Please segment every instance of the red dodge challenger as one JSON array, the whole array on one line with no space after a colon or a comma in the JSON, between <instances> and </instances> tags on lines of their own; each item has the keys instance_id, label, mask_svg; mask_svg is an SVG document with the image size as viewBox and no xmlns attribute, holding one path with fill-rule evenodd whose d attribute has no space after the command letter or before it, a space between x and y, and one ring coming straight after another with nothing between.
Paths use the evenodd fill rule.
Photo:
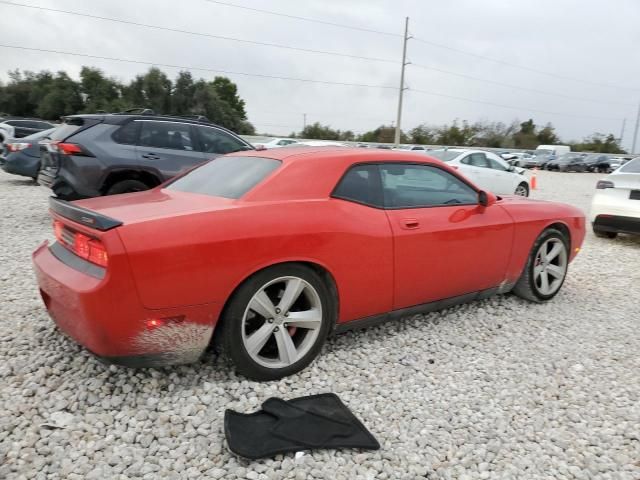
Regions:
<instances>
[{"instance_id":1,"label":"red dodge challenger","mask_svg":"<svg viewBox=\"0 0 640 480\"><path fill-rule=\"evenodd\" d=\"M326 147L292 148L232 154L217 158L153 190L72 202L50 199L56 243L44 243L32 254L43 302L59 328L96 355L113 363L134 366L157 366L196 361L215 338L243 376L261 380L275 379L300 371L315 358L328 334L511 291L533 302L553 299L563 284L569 263L580 249L585 233L584 213L571 206L513 196L501 198L480 190L455 170L425 154Z\"/></svg>"}]
</instances>

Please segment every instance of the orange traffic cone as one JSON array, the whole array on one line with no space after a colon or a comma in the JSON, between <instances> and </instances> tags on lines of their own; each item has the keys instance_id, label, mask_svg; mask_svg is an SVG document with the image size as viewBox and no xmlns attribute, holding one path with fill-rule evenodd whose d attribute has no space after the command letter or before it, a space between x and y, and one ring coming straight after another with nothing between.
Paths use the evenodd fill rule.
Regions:
<instances>
[{"instance_id":1,"label":"orange traffic cone","mask_svg":"<svg viewBox=\"0 0 640 480\"><path fill-rule=\"evenodd\" d=\"M536 190L537 186L537 181L536 177L537 167L535 167L534 166L533 171L530 181L530 185L532 190Z\"/></svg>"}]
</instances>

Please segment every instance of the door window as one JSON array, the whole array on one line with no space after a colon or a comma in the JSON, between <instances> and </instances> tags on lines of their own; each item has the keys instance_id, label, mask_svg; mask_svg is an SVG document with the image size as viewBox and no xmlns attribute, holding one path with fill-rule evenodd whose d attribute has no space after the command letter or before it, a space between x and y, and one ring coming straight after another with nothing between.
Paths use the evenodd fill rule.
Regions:
<instances>
[{"instance_id":1,"label":"door window","mask_svg":"<svg viewBox=\"0 0 640 480\"><path fill-rule=\"evenodd\" d=\"M496 160L491 158L487 158L490 168L501 171L507 171L507 167L500 162Z\"/></svg>"},{"instance_id":2,"label":"door window","mask_svg":"<svg viewBox=\"0 0 640 480\"><path fill-rule=\"evenodd\" d=\"M167 122L143 121L140 137L140 145L149 147L188 151L194 151L191 135L191 125Z\"/></svg>"},{"instance_id":3,"label":"door window","mask_svg":"<svg viewBox=\"0 0 640 480\"><path fill-rule=\"evenodd\" d=\"M485 168L490 168L488 161L484 153L473 153L468 155L461 160L461 163L472 166L480 167Z\"/></svg>"},{"instance_id":4,"label":"door window","mask_svg":"<svg viewBox=\"0 0 640 480\"><path fill-rule=\"evenodd\" d=\"M457 177L439 168L423 165L397 164L385 164L380 167L385 207L394 209L427 207L462 204L476 204L478 197L476 191Z\"/></svg>"},{"instance_id":5,"label":"door window","mask_svg":"<svg viewBox=\"0 0 640 480\"><path fill-rule=\"evenodd\" d=\"M350 169L342 178L333 193L333 197L373 206L383 207L380 197L380 190L378 176L378 167L375 165L359 165Z\"/></svg>"},{"instance_id":6,"label":"door window","mask_svg":"<svg viewBox=\"0 0 640 480\"><path fill-rule=\"evenodd\" d=\"M135 145L137 142L139 127L141 122L132 121L120 127L112 136L113 140L118 143L122 144L131 145Z\"/></svg>"},{"instance_id":7,"label":"door window","mask_svg":"<svg viewBox=\"0 0 640 480\"><path fill-rule=\"evenodd\" d=\"M224 154L241 151L248 150L248 146L232 136L222 131L215 128L205 127L197 127L203 152L208 153Z\"/></svg>"}]
</instances>

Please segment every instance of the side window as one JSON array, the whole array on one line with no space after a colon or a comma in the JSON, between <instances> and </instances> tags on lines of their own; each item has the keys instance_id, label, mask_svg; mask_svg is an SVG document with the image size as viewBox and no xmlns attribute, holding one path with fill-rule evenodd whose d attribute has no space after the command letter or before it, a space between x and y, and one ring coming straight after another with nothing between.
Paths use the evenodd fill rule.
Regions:
<instances>
[{"instance_id":1,"label":"side window","mask_svg":"<svg viewBox=\"0 0 640 480\"><path fill-rule=\"evenodd\" d=\"M489 157L487 160L489 164L490 168L501 171L505 171L508 169L503 164L498 161L494 159Z\"/></svg>"},{"instance_id":2,"label":"side window","mask_svg":"<svg viewBox=\"0 0 640 480\"><path fill-rule=\"evenodd\" d=\"M131 121L126 124L120 127L117 131L113 133L112 137L114 141L121 144L134 145L137 143L140 124L142 122Z\"/></svg>"},{"instance_id":3,"label":"side window","mask_svg":"<svg viewBox=\"0 0 640 480\"><path fill-rule=\"evenodd\" d=\"M246 150L248 149L244 144L232 136L218 129L209 127L197 127L203 152L208 153L224 154Z\"/></svg>"},{"instance_id":4,"label":"side window","mask_svg":"<svg viewBox=\"0 0 640 480\"><path fill-rule=\"evenodd\" d=\"M338 198L368 205L382 207L378 177L378 167L375 165L359 165L351 168L342 178L333 192L332 196Z\"/></svg>"},{"instance_id":5,"label":"side window","mask_svg":"<svg viewBox=\"0 0 640 480\"><path fill-rule=\"evenodd\" d=\"M384 196L385 208L410 208L468 204L476 204L478 196L475 190L461 180L449 173L436 167L421 165L397 164L385 164L380 167Z\"/></svg>"},{"instance_id":6,"label":"side window","mask_svg":"<svg viewBox=\"0 0 640 480\"><path fill-rule=\"evenodd\" d=\"M140 136L140 145L150 147L189 151L194 151L193 142L191 136L191 126L188 124L183 124L170 122L142 121L142 126Z\"/></svg>"},{"instance_id":7,"label":"side window","mask_svg":"<svg viewBox=\"0 0 640 480\"><path fill-rule=\"evenodd\" d=\"M469 156L470 160L470 165L478 167L486 168L490 168L487 158L484 153L474 153Z\"/></svg>"}]
</instances>

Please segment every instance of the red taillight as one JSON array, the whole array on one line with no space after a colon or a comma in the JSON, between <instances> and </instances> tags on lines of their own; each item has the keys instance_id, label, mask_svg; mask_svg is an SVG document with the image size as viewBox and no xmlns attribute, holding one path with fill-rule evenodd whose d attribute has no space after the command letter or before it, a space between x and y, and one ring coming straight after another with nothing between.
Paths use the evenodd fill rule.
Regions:
<instances>
[{"instance_id":1,"label":"red taillight","mask_svg":"<svg viewBox=\"0 0 640 480\"><path fill-rule=\"evenodd\" d=\"M7 150L10 152L15 152L23 150L31 146L31 144L29 143L24 142L20 142L18 143L11 143L7 144Z\"/></svg>"},{"instance_id":2,"label":"red taillight","mask_svg":"<svg viewBox=\"0 0 640 480\"><path fill-rule=\"evenodd\" d=\"M106 268L108 265L108 255L106 249L100 240L93 238L81 233L75 232L65 227L63 223L55 219L53 225L56 239L60 243L80 257L92 263Z\"/></svg>"},{"instance_id":3,"label":"red taillight","mask_svg":"<svg viewBox=\"0 0 640 480\"><path fill-rule=\"evenodd\" d=\"M82 147L76 144L70 143L58 143L57 146L59 152L68 155L84 155L85 153Z\"/></svg>"}]
</instances>

